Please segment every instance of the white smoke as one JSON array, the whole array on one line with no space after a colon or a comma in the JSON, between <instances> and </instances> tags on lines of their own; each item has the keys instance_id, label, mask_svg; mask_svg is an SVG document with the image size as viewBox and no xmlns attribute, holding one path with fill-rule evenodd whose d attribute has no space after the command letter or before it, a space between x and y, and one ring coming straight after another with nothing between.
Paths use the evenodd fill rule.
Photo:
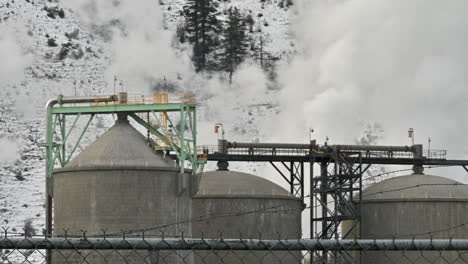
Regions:
<instances>
[{"instance_id":1,"label":"white smoke","mask_svg":"<svg viewBox=\"0 0 468 264\"><path fill-rule=\"evenodd\" d=\"M432 140L432 148L447 148L453 157L462 158L467 151L462 147L465 126L463 121L464 103L468 95L466 74L468 61L467 20L463 11L468 5L465 1L442 2L434 0L427 1L345 0L318 1L297 0L294 6L297 17L292 23L293 31L297 39L298 54L287 67L279 70L279 78L283 88L276 98L280 103L281 115L274 119L264 119L257 123L261 130L269 131L273 134L270 140L305 142L309 140L309 129L315 129L313 136L321 143L329 136L331 143L353 143L359 136L364 124L378 122L386 133L379 144L411 144L405 133L411 127L415 129L416 143L425 143L430 136ZM230 86L224 78L195 74L191 66L189 48L178 50L173 49L174 34L165 29L163 14L157 1L151 0L121 1L69 0L65 3L93 28L111 25L112 37L110 41L110 64L106 72L106 79L111 82L114 74L131 83L125 90L147 93L152 80L165 77L169 80L178 80L185 92L195 92L204 99L202 120L208 122L199 126L201 136L209 132L212 136L212 123L219 121L227 124L245 121L246 109L249 104L260 102L268 97L267 82L262 72L253 66L245 65L234 75L234 83Z\"/></svg>"},{"instance_id":2,"label":"white smoke","mask_svg":"<svg viewBox=\"0 0 468 264\"><path fill-rule=\"evenodd\" d=\"M24 53L22 49L16 33L17 30L21 32L20 34L24 34L24 29L21 24L13 22L1 25L0 23L0 88L3 89L5 85L16 84L24 79L25 75L25 68L31 64L31 57Z\"/></svg>"},{"instance_id":3,"label":"white smoke","mask_svg":"<svg viewBox=\"0 0 468 264\"><path fill-rule=\"evenodd\" d=\"M153 78L158 79L166 78L170 80L176 80L180 73L189 71L189 65L185 54L177 54L171 45L173 38L172 33L164 28L163 17L158 1L150 0L137 0L109 1L87 0L73 1L69 0L64 3L78 14L81 20L97 33L104 33L109 35L109 48L110 64L106 71L106 80L111 83L114 75L124 82L124 90L134 93L136 92L143 93L148 90L148 80Z\"/></svg>"},{"instance_id":4,"label":"white smoke","mask_svg":"<svg viewBox=\"0 0 468 264\"><path fill-rule=\"evenodd\" d=\"M26 73L27 67L31 66L33 61L33 56L27 51L30 49L31 45L29 37L26 32L27 32L26 27L21 18L16 19L10 19L0 25L0 94L4 94L3 99L7 98L9 93L13 92L18 96L12 101L15 105L17 117L23 118L26 117L31 117L36 110L34 107L34 99L29 96L23 95L25 83L26 83Z\"/></svg>"},{"instance_id":5,"label":"white smoke","mask_svg":"<svg viewBox=\"0 0 468 264\"><path fill-rule=\"evenodd\" d=\"M411 141L407 137L408 128L415 128L415 143L427 145L428 136L432 139L431 148L447 149L450 158L466 159L468 155L465 118L468 95L468 19L465 13L468 7L468 2L461 0L446 1L430 0L314 0L296 0L294 8L298 18L292 23L299 50L297 55L288 66L279 72L283 88L279 97L282 112L279 116L283 122L281 126L275 125L276 137L283 140L304 142L308 140L310 127L314 129L313 137L322 144L328 136L331 144L362 142L361 131L366 124L379 123L383 132L378 139L378 144L410 145ZM466 175L462 168L426 170L426 173L441 175L466 182ZM309 216L306 210L304 220ZM308 232L306 225L303 229Z\"/></svg>"},{"instance_id":6,"label":"white smoke","mask_svg":"<svg viewBox=\"0 0 468 264\"><path fill-rule=\"evenodd\" d=\"M248 63L241 65L233 77L233 83L229 84L226 75L195 73L190 58L190 47L179 44L179 48L174 48L175 40L175 32L165 28L163 13L157 0L132 0L110 1L88 0L68 0L63 3L75 12L81 20L97 33L101 31L112 31L111 37L106 46L110 48L109 57L110 64L107 68L105 79L111 84L114 75L124 81L124 89L130 93L136 93L149 94L156 81L164 79L168 82L175 82L179 87L178 92L184 92L195 93L201 101L199 116L199 143L204 144L215 144L213 129L214 123L221 122L228 124L234 121L247 120L247 105L264 100L268 82L264 74L258 67ZM227 124L228 129L233 127Z\"/></svg>"},{"instance_id":7,"label":"white smoke","mask_svg":"<svg viewBox=\"0 0 468 264\"><path fill-rule=\"evenodd\" d=\"M468 19L465 13L468 7L468 1L416 0L412 1L396 0L392 1L382 0L319 0L315 1L298 0L295 5L297 20L292 24L301 51L280 76L284 87L280 97L285 125L280 126L278 137L299 141L307 140L309 127L315 129L314 136L322 143L328 135L332 143L351 143L358 137L363 125L368 122L379 122L386 133L380 144L411 144L406 131L411 127L415 129L415 143L425 144L430 136L432 140L432 148L447 148L452 158L466 158L467 152L465 131L467 127L464 122L468 96Z\"/></svg>"},{"instance_id":8,"label":"white smoke","mask_svg":"<svg viewBox=\"0 0 468 264\"><path fill-rule=\"evenodd\" d=\"M16 161L19 157L20 151L17 143L11 140L9 140L5 138L0 138L0 145L2 146L0 152L0 164L5 165L10 165Z\"/></svg>"}]
</instances>

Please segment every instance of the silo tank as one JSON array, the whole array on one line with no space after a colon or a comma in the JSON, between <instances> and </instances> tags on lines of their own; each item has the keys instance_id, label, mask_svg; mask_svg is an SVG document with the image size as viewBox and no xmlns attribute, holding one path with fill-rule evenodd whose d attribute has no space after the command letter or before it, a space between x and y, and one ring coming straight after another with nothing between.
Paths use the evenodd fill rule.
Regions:
<instances>
[{"instance_id":1,"label":"silo tank","mask_svg":"<svg viewBox=\"0 0 468 264\"><path fill-rule=\"evenodd\" d=\"M433 239L468 238L468 226L464 224L468 218L468 189L464 184L447 178L422 174L413 174L406 176L401 176L388 179L372 185L364 190L360 206L361 218L361 230L357 229L352 230L349 237L354 238L372 239L397 238L410 239L414 238L425 239L435 238ZM423 251L424 258L421 258L421 252L375 252L362 252L360 260L362 264L373 263L379 264L384 263L446 263L444 259L453 261L452 263L465 263L458 256L461 252L451 252L447 251L442 253L431 251ZM343 233L347 233L352 223L348 221L342 224ZM359 263L359 254L354 254L357 263Z\"/></svg>"},{"instance_id":2,"label":"silo tank","mask_svg":"<svg viewBox=\"0 0 468 264\"><path fill-rule=\"evenodd\" d=\"M225 170L206 172L202 174L198 192L193 198L193 217L194 221L192 227L194 237L215 238L222 238L291 239L297 239L301 237L301 213L303 209L303 204L302 200L294 196L281 187L264 178L249 174ZM200 252L195 255L195 263L200 264L204 263L209 264L219 263L222 255L222 263L237 263L241 260L245 263L301 263L301 252L275 252L275 253L259 251L253 252L246 251L232 252Z\"/></svg>"},{"instance_id":3,"label":"silo tank","mask_svg":"<svg viewBox=\"0 0 468 264\"><path fill-rule=\"evenodd\" d=\"M177 182L188 182L189 174L180 174L175 162L155 152L147 143L147 139L128 123L125 117L120 116L116 124L70 162L63 168L54 171L54 236L64 235L64 230L68 229L68 235L82 235L81 230L86 230L86 236L101 236L104 229L108 236L115 235L121 237L122 231L138 230L127 234L127 238L142 234L138 231L147 229L145 236L161 236L162 231L166 237L173 237L180 236L182 232L189 237L191 233L191 225L187 223L177 224L183 220L191 218L191 198L188 190L181 192L181 186L177 186ZM93 253L85 259L90 263L143 263L141 257L132 255L127 252L131 256L124 262L118 254L114 254L104 260L102 256ZM177 257L171 255L164 260L169 263L178 263ZM74 259L78 263L84 262L80 255L70 257L69 262ZM60 263L60 254L53 254L54 263ZM153 253L143 252L142 256L149 255L150 259L157 257ZM158 228L165 225L164 229Z\"/></svg>"}]
</instances>

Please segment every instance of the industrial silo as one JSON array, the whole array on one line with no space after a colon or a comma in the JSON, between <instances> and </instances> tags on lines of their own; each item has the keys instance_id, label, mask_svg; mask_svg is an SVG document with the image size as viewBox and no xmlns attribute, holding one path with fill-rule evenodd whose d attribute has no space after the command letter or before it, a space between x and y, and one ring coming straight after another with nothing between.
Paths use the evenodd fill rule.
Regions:
<instances>
[{"instance_id":1,"label":"industrial silo","mask_svg":"<svg viewBox=\"0 0 468 264\"><path fill-rule=\"evenodd\" d=\"M188 181L189 174L180 174L175 162L155 152L147 143L147 139L129 124L126 115L119 115L118 122L64 167L54 171L54 236L64 236L64 230L68 228L68 236L82 235L81 230L86 230L86 236L101 236L104 229L108 236L122 237L122 231L137 231L127 233L126 237L141 235L141 230L145 230L145 236L160 236L163 230L166 237L180 236L182 232L188 237L192 231L189 223L178 224L182 220L191 219L191 199L188 186L181 186L181 184ZM128 257L124 262L118 252L100 255L93 252L85 260L90 263L149 263L157 263L158 254L145 252L136 253L127 251L120 254ZM161 252L167 263L181 263L174 253L167 258L168 253ZM68 262L72 259L79 263L83 262L81 255L72 252ZM62 253L52 255L54 263L61 263ZM191 263L187 258L185 262Z\"/></svg>"},{"instance_id":2,"label":"industrial silo","mask_svg":"<svg viewBox=\"0 0 468 264\"><path fill-rule=\"evenodd\" d=\"M254 175L224 169L216 171L202 173L198 191L193 198L193 218L192 231L194 237L215 238L220 238L287 239L297 239L301 237L301 213L304 207L302 200L294 196L281 187L268 180ZM211 252L195 253L195 263L201 264L228 263L301 263L301 252L279 252L249 251L223 251Z\"/></svg>"},{"instance_id":3,"label":"industrial silo","mask_svg":"<svg viewBox=\"0 0 468 264\"><path fill-rule=\"evenodd\" d=\"M447 178L422 174L413 174L388 179L372 185L363 191L362 201L360 205L361 219L360 237L364 239L384 239L395 238L410 239L414 238L421 239L429 239L468 238L468 226L464 224L468 218L468 190L466 186L456 181ZM356 263L370 264L395 263L410 263L414 264L423 263L444 263L448 260L452 263L464 263L463 259L457 258L460 252L445 252L441 254L437 251L411 252L385 252L371 251L360 254L353 254L356 259ZM352 223L346 221L342 227L345 234L348 230ZM357 229L351 232L350 237L359 237L359 230Z\"/></svg>"}]
</instances>

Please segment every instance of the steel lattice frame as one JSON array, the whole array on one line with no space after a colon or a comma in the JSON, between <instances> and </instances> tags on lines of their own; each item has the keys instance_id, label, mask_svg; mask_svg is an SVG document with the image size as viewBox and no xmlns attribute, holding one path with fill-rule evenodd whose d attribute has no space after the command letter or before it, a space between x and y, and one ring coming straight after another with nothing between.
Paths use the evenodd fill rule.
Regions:
<instances>
[{"instance_id":1,"label":"steel lattice frame","mask_svg":"<svg viewBox=\"0 0 468 264\"><path fill-rule=\"evenodd\" d=\"M274 168L283 178L290 186L290 193L297 197L304 197L304 162L289 162L289 166L286 162L280 162L283 166L289 173L289 175L285 175L281 169L276 165L274 161L270 161L270 163Z\"/></svg>"},{"instance_id":2,"label":"steel lattice frame","mask_svg":"<svg viewBox=\"0 0 468 264\"><path fill-rule=\"evenodd\" d=\"M335 151L330 154L328 161L320 162L321 170L321 174L311 178L312 183L311 192L311 232L316 237L322 239L346 239L353 230L360 231L360 222L361 214L356 204L360 204L362 197L362 177L363 173L369 166L363 168L362 160L362 156L360 152L347 152ZM328 263L328 258L331 257L336 262L352 263L351 258L340 251L314 251L313 254L324 263ZM340 232L340 224L344 221L352 221L352 227L344 234ZM320 211L313 209L320 208Z\"/></svg>"},{"instance_id":3,"label":"steel lattice frame","mask_svg":"<svg viewBox=\"0 0 468 264\"><path fill-rule=\"evenodd\" d=\"M199 160L197 153L197 144L196 109L195 104L189 103L169 103L165 104L122 104L100 105L78 106L70 106L58 105L47 109L47 119L46 142L38 145L46 148L46 231L50 236L52 233L52 214L53 196L52 175L55 168L60 168L66 166L73 156L83 137L89 129L90 124L96 115L102 115L120 113L126 113L139 124L146 128L149 133L163 141L167 142L169 146L159 149L173 154L177 159L179 163L180 173L184 173L186 169L186 162L190 163L193 174L196 174L199 165L205 162L204 160ZM141 114L151 115L157 120L156 113L162 112L167 113L173 116L177 116L180 120L177 126L171 125L171 131L156 126L147 120L138 115ZM82 116L87 116L86 124L79 132L78 140L73 142L71 150L67 149L70 134L77 129L76 124ZM180 144L176 145L168 138L176 138ZM71 119L71 126L67 121Z\"/></svg>"}]
</instances>

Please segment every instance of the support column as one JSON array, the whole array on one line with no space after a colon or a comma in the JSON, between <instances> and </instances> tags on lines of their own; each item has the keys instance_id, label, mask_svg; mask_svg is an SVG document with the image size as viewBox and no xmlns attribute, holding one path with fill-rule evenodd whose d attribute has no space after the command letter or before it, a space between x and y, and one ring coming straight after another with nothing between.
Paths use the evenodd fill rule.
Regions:
<instances>
[{"instance_id":1,"label":"support column","mask_svg":"<svg viewBox=\"0 0 468 264\"><path fill-rule=\"evenodd\" d=\"M327 226L327 221L326 219L328 215L327 208L328 201L327 200L327 192L325 191L328 187L328 165L325 161L320 164L321 168L321 183L320 187L322 190L320 194L320 197L322 205L322 220L321 227L322 229L320 238L324 239L328 238L326 230L328 225ZM322 254L322 263L326 264L327 262L328 264L328 251L323 249Z\"/></svg>"},{"instance_id":2,"label":"support column","mask_svg":"<svg viewBox=\"0 0 468 264\"><path fill-rule=\"evenodd\" d=\"M313 196L313 191L314 187L313 183L314 173L314 163L315 161L313 156L311 152L310 157L310 168L309 187L309 200L310 214L309 218L310 222L310 239L313 239L314 237L314 229L313 225L314 223L313 219L314 215L313 209L314 211Z\"/></svg>"}]
</instances>

